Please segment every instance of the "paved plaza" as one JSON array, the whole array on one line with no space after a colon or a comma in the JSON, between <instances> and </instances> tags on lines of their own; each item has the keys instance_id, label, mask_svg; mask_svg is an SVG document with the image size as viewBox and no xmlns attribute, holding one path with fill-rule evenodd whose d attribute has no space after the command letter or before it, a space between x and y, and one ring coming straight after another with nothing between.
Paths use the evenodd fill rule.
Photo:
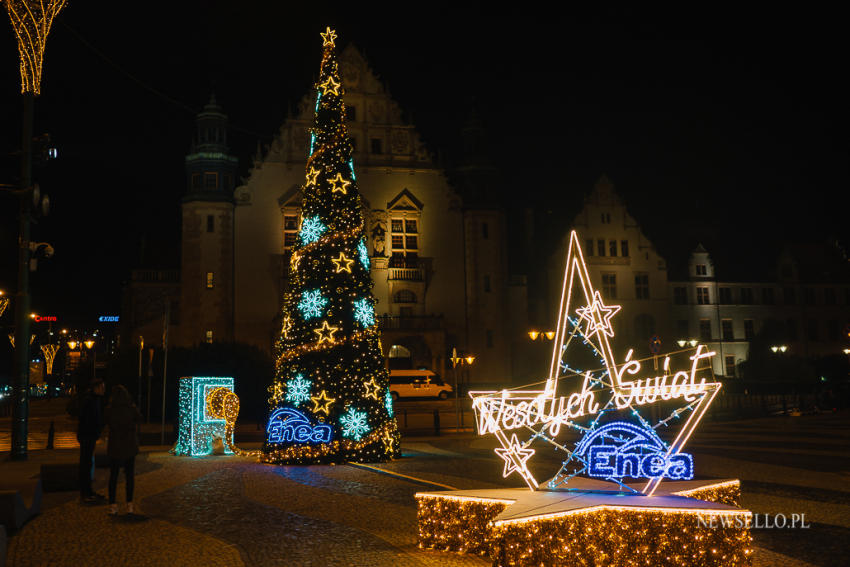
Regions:
<instances>
[{"instance_id":1,"label":"paved plaza","mask_svg":"<svg viewBox=\"0 0 850 567\"><path fill-rule=\"evenodd\" d=\"M501 479L502 461L492 453L492 440L469 434L434 437L405 437L402 459L366 468L354 465L288 467L264 466L246 458L227 456L192 458L170 456L164 447L145 446L137 464L136 494L137 514L108 517L106 506L80 506L75 492L45 493L41 514L9 536L7 566L148 565L223 566L428 565L490 565L480 557L418 550L414 492L440 490L438 484L463 489L521 485L519 478ZM850 537L850 426L847 413L703 424L690 446L700 478L741 478L744 506L760 514L805 514L810 529L755 530L755 566L843 565ZM34 450L26 463L11 463L0 453L0 475L35 475L41 462L74 461L74 449ZM541 476L558 462L552 457L534 463ZM97 469L96 490L105 493L106 469ZM119 484L119 502L123 502L123 482Z\"/></svg>"}]
</instances>

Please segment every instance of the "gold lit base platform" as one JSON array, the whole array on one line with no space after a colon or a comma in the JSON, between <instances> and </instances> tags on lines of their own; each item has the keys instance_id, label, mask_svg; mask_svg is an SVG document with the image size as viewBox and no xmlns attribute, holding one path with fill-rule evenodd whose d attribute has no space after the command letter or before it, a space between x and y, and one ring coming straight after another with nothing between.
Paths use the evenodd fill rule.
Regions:
<instances>
[{"instance_id":1,"label":"gold lit base platform","mask_svg":"<svg viewBox=\"0 0 850 567\"><path fill-rule=\"evenodd\" d=\"M558 565L655 566L743 566L751 564L752 540L749 529L752 512L738 508L740 497L740 481L664 481L652 497L622 492L619 486L609 482L576 477L571 480L568 489L530 491L526 488L473 490L417 493L419 537L419 547L489 556L497 566L554 566Z\"/></svg>"}]
</instances>

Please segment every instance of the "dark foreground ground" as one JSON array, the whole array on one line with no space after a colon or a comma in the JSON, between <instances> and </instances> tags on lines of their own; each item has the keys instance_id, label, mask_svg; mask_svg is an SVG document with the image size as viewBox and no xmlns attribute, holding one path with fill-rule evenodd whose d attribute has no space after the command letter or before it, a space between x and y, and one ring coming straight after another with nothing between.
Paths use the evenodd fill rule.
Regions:
<instances>
[{"instance_id":1,"label":"dark foreground ground","mask_svg":"<svg viewBox=\"0 0 850 567\"><path fill-rule=\"evenodd\" d=\"M520 485L517 476L502 480L502 461L492 453L492 439L463 434L437 437L405 437L403 459L375 467L421 480L388 475L354 466L274 467L235 457L180 458L168 455L166 446L145 446L137 464L137 514L108 518L105 506L80 506L75 493L46 493L42 513L9 537L7 566L149 565L248 566L400 565L489 565L483 558L418 550L416 543L415 491L439 489L428 480L461 489ZM743 483L743 506L761 514L804 514L810 529L754 530L757 566L847 565L850 538L850 414L842 413L703 424L689 446L700 478L740 478ZM59 420L56 445L70 448L31 451L28 462L8 463L8 453L0 453L0 475L35 476L41 462L74 461L73 436L58 436L72 425ZM558 461L541 457L534 466L541 479ZM106 469L97 469L96 489L105 493ZM0 423L0 444L8 433L8 420ZM239 436L251 440L254 427L246 426ZM46 426L35 415L33 433ZM123 482L119 484L119 502L123 502Z\"/></svg>"}]
</instances>

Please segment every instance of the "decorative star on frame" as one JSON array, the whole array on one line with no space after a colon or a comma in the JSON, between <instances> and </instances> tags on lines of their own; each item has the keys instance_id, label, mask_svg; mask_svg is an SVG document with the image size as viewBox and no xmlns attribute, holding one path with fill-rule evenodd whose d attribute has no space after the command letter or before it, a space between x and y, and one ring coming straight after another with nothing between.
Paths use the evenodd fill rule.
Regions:
<instances>
[{"instance_id":1,"label":"decorative star on frame","mask_svg":"<svg viewBox=\"0 0 850 567\"><path fill-rule=\"evenodd\" d=\"M321 328L314 329L314 331L318 336L318 343L321 344L324 342L334 343L335 341L333 334L340 329L337 327L331 327L325 319Z\"/></svg>"},{"instance_id":2,"label":"decorative star on frame","mask_svg":"<svg viewBox=\"0 0 850 567\"><path fill-rule=\"evenodd\" d=\"M313 414L323 413L327 416L329 413L329 407L337 400L334 398L329 398L326 391L322 390L318 396L310 397L314 405L313 410Z\"/></svg>"},{"instance_id":3,"label":"decorative star on frame","mask_svg":"<svg viewBox=\"0 0 850 567\"><path fill-rule=\"evenodd\" d=\"M374 377L369 381L364 383L364 387L366 390L365 396L370 397L376 400L380 399L379 398L379 393L381 389L378 383L376 382Z\"/></svg>"},{"instance_id":4,"label":"decorative star on frame","mask_svg":"<svg viewBox=\"0 0 850 567\"><path fill-rule=\"evenodd\" d=\"M527 449L523 448L515 434L513 434L508 447L495 449L496 453L505 460L505 464L503 476L507 476L514 471L523 471L526 467L526 461L535 453L535 449Z\"/></svg>"},{"instance_id":5,"label":"decorative star on frame","mask_svg":"<svg viewBox=\"0 0 850 567\"><path fill-rule=\"evenodd\" d=\"M391 431L388 428L384 433L382 437L382 441L384 445L387 450L391 450L393 446L394 442L394 438Z\"/></svg>"},{"instance_id":6,"label":"decorative star on frame","mask_svg":"<svg viewBox=\"0 0 850 567\"><path fill-rule=\"evenodd\" d=\"M272 392L272 401L277 402L281 400L285 395L285 384L277 380L270 389Z\"/></svg>"},{"instance_id":7,"label":"decorative star on frame","mask_svg":"<svg viewBox=\"0 0 850 567\"><path fill-rule=\"evenodd\" d=\"M306 175L306 181L307 185L315 185L317 182L317 178L321 171L321 168L317 169L311 166L309 171Z\"/></svg>"},{"instance_id":8,"label":"decorative star on frame","mask_svg":"<svg viewBox=\"0 0 850 567\"><path fill-rule=\"evenodd\" d=\"M339 258L334 259L330 260L335 264L336 268L335 274L343 271L351 273L351 265L355 259L346 257L343 252L340 252Z\"/></svg>"},{"instance_id":9,"label":"decorative star on frame","mask_svg":"<svg viewBox=\"0 0 850 567\"><path fill-rule=\"evenodd\" d=\"M319 89L321 90L323 95L327 95L329 93L339 96L340 94L339 90L342 84L336 81L330 75L327 80L319 85Z\"/></svg>"},{"instance_id":10,"label":"decorative star on frame","mask_svg":"<svg viewBox=\"0 0 850 567\"><path fill-rule=\"evenodd\" d=\"M323 40L323 47L331 46L331 47L335 46L335 40L337 36L336 32L328 26L325 32L320 34Z\"/></svg>"},{"instance_id":11,"label":"decorative star on frame","mask_svg":"<svg viewBox=\"0 0 850 567\"><path fill-rule=\"evenodd\" d=\"M352 182L347 180L342 177L341 173L337 173L337 174L334 178L329 181L332 186L332 192L340 192L347 195L347 188Z\"/></svg>"},{"instance_id":12,"label":"decorative star on frame","mask_svg":"<svg viewBox=\"0 0 850 567\"><path fill-rule=\"evenodd\" d=\"M581 318L588 321L588 328L586 336L590 336L601 331L610 337L614 336L612 325L610 319L622 308L618 305L605 306L602 300L599 291L595 291L592 304L586 307L575 309Z\"/></svg>"}]
</instances>

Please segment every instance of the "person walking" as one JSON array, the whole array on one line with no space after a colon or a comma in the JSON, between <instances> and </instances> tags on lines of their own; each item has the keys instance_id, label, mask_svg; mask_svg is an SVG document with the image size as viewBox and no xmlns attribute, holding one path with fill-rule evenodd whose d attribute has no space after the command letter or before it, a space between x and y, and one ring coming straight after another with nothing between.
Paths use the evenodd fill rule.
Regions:
<instances>
[{"instance_id":1,"label":"person walking","mask_svg":"<svg viewBox=\"0 0 850 567\"><path fill-rule=\"evenodd\" d=\"M105 393L105 383L100 379L95 378L89 383L89 387L84 396L79 406L79 419L77 437L80 446L79 467L78 472L81 504L92 504L104 499L102 495L95 493L92 488L92 482L94 470L94 452L96 443L101 434L104 425L102 403L102 398Z\"/></svg>"},{"instance_id":2,"label":"person walking","mask_svg":"<svg viewBox=\"0 0 850 567\"><path fill-rule=\"evenodd\" d=\"M142 420L142 416L138 409L133 402L128 390L122 385L118 385L113 388L111 400L105 411L105 420L109 430L107 448L110 466L110 474L108 488L108 493L110 506L109 515L117 515L116 490L119 471L122 467L125 473L127 510L130 514L134 513L133 497L134 487L134 472L135 458L139 451L139 443L137 431L137 426Z\"/></svg>"}]
</instances>

